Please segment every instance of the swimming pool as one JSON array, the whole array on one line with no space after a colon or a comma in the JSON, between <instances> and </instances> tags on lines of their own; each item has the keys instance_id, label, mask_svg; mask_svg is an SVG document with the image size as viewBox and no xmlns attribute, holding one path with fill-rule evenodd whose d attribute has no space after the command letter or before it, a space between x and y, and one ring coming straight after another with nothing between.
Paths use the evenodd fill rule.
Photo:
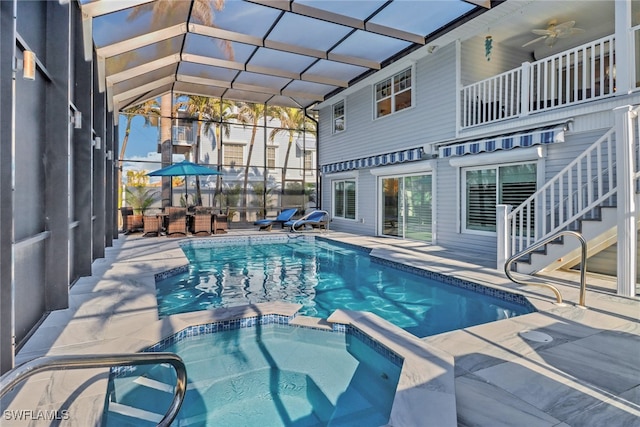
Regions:
<instances>
[{"instance_id":1,"label":"swimming pool","mask_svg":"<svg viewBox=\"0 0 640 427\"><path fill-rule=\"evenodd\" d=\"M186 363L189 378L186 397L174 425L257 426L288 426L305 427L326 426L383 425L388 422L402 366L402 359L355 328L344 325L328 331L284 324L282 316L262 316L237 322L200 325L186 329L151 347L148 351L166 351L178 353ZM175 375L172 368L139 366L113 370L109 383L108 400L105 405L105 427L131 425L141 426L152 425L160 419L171 398Z\"/></svg>"},{"instance_id":2,"label":"swimming pool","mask_svg":"<svg viewBox=\"0 0 640 427\"><path fill-rule=\"evenodd\" d=\"M522 296L490 288L458 279L372 257L364 249L310 236L265 238L249 236L231 239L227 238L188 241L181 246L190 264L181 271L157 277L156 284L159 315L164 317L172 314L270 301L281 301L303 304L300 314L325 318L338 308L372 312L419 337L427 336L533 312L535 308Z\"/></svg>"}]
</instances>

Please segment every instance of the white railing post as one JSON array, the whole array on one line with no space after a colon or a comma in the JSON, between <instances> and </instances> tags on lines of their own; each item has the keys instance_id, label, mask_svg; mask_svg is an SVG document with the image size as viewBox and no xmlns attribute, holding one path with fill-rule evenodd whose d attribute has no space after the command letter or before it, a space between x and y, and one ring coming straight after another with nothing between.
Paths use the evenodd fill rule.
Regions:
<instances>
[{"instance_id":1,"label":"white railing post","mask_svg":"<svg viewBox=\"0 0 640 427\"><path fill-rule=\"evenodd\" d=\"M530 106L531 68L531 63L527 62L522 64L522 69L520 85L520 92L521 96L520 115L521 117L528 116L530 111Z\"/></svg>"},{"instance_id":2,"label":"white railing post","mask_svg":"<svg viewBox=\"0 0 640 427\"><path fill-rule=\"evenodd\" d=\"M502 270L507 260L511 256L510 249L510 239L508 215L511 211L512 207L511 205L499 205L496 206L496 221L497 243L497 269Z\"/></svg>"},{"instance_id":3,"label":"white railing post","mask_svg":"<svg viewBox=\"0 0 640 427\"><path fill-rule=\"evenodd\" d=\"M635 191L634 178L635 174L634 155L634 130L632 120L635 114L630 106L626 106L615 109L616 131L617 195L617 294L630 297L634 296L637 270L637 210L635 200Z\"/></svg>"}]
</instances>

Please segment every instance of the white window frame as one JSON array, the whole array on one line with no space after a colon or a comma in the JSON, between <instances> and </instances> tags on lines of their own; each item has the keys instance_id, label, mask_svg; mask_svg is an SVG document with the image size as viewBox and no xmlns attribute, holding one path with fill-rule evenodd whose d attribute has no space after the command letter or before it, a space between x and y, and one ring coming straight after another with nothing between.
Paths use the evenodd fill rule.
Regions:
<instances>
[{"instance_id":1,"label":"white window frame","mask_svg":"<svg viewBox=\"0 0 640 427\"><path fill-rule=\"evenodd\" d=\"M346 131L346 104L345 100L341 100L332 105L332 133L334 134ZM336 107L342 105L342 115L336 115ZM342 120L342 128L339 128L338 124L338 120Z\"/></svg>"},{"instance_id":2,"label":"white window frame","mask_svg":"<svg viewBox=\"0 0 640 427\"><path fill-rule=\"evenodd\" d=\"M222 144L223 152L223 164L228 167L241 167L245 166L244 162L245 146L247 144L229 142ZM240 163L233 165L227 161L227 148L232 146L234 147L239 147L241 151L241 156Z\"/></svg>"},{"instance_id":3,"label":"white window frame","mask_svg":"<svg viewBox=\"0 0 640 427\"><path fill-rule=\"evenodd\" d=\"M277 167L277 148L279 147L272 145L268 145L266 146L265 155L265 165L267 169L272 170L276 169ZM269 166L269 151L273 152L273 167Z\"/></svg>"},{"instance_id":4,"label":"white window frame","mask_svg":"<svg viewBox=\"0 0 640 427\"><path fill-rule=\"evenodd\" d=\"M338 218L336 219L352 222L357 222L358 218L358 180L356 176L350 175L352 176L338 176L334 177L331 181L331 212L332 218ZM335 185L341 182L353 182L355 186L355 207L354 218L348 218L345 216L336 216Z\"/></svg>"},{"instance_id":5,"label":"white window frame","mask_svg":"<svg viewBox=\"0 0 640 427\"><path fill-rule=\"evenodd\" d=\"M378 82L373 85L373 116L374 120L393 115L399 112L413 108L415 105L415 89L416 85L415 78L415 66L412 65L385 79ZM398 110L396 103L398 96L410 89L411 93L410 100L411 104L407 107ZM396 91L396 79L406 72L410 72L411 76L409 80L410 86ZM378 115L378 105L380 101L387 100L385 99L390 99L390 109L389 113L382 115ZM377 99L378 89L382 84L390 84L389 94L380 99Z\"/></svg>"},{"instance_id":6,"label":"white window frame","mask_svg":"<svg viewBox=\"0 0 640 427\"><path fill-rule=\"evenodd\" d=\"M468 171L481 170L494 170L499 171L499 168L528 164L534 164L536 167L536 191L541 187L543 178L541 175L541 161L534 159L515 162L479 165L460 168L460 210L461 214L460 223L462 233L489 236L496 236L497 232L493 231L478 230L467 228L467 205L466 192L467 187L466 174ZM496 172L496 205L502 203L497 199L498 195L497 187L500 179L499 172Z\"/></svg>"}]
</instances>

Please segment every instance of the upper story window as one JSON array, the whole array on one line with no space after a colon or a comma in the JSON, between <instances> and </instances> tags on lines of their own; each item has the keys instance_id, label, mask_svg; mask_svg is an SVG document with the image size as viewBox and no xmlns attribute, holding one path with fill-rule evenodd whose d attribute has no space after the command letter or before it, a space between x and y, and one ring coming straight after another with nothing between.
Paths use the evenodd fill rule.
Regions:
<instances>
[{"instance_id":1,"label":"upper story window","mask_svg":"<svg viewBox=\"0 0 640 427\"><path fill-rule=\"evenodd\" d=\"M412 69L409 68L375 85L376 118L388 115L412 106Z\"/></svg>"},{"instance_id":2,"label":"upper story window","mask_svg":"<svg viewBox=\"0 0 640 427\"><path fill-rule=\"evenodd\" d=\"M244 146L240 144L223 144L223 163L232 167L239 166L243 165L243 156Z\"/></svg>"},{"instance_id":3,"label":"upper story window","mask_svg":"<svg viewBox=\"0 0 640 427\"><path fill-rule=\"evenodd\" d=\"M304 150L304 169L308 171L310 171L314 169L313 164L313 151L308 150Z\"/></svg>"},{"instance_id":4,"label":"upper story window","mask_svg":"<svg viewBox=\"0 0 640 427\"><path fill-rule=\"evenodd\" d=\"M276 165L276 147L271 146L267 146L266 149L266 165L268 169L275 169Z\"/></svg>"},{"instance_id":5,"label":"upper story window","mask_svg":"<svg viewBox=\"0 0 640 427\"><path fill-rule=\"evenodd\" d=\"M345 113L345 107L344 100L343 100L333 105L333 133L337 133L345 130L346 126Z\"/></svg>"}]
</instances>

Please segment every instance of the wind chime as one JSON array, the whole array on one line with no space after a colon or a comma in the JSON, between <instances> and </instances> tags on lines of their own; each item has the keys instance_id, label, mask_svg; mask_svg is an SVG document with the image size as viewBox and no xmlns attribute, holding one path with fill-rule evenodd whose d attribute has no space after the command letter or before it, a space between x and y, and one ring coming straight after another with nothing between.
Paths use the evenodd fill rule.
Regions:
<instances>
[{"instance_id":1,"label":"wind chime","mask_svg":"<svg viewBox=\"0 0 640 427\"><path fill-rule=\"evenodd\" d=\"M491 60L492 47L493 42L492 37L491 35L487 35L485 38L485 44L484 42L485 50L485 56L487 61Z\"/></svg>"}]
</instances>

